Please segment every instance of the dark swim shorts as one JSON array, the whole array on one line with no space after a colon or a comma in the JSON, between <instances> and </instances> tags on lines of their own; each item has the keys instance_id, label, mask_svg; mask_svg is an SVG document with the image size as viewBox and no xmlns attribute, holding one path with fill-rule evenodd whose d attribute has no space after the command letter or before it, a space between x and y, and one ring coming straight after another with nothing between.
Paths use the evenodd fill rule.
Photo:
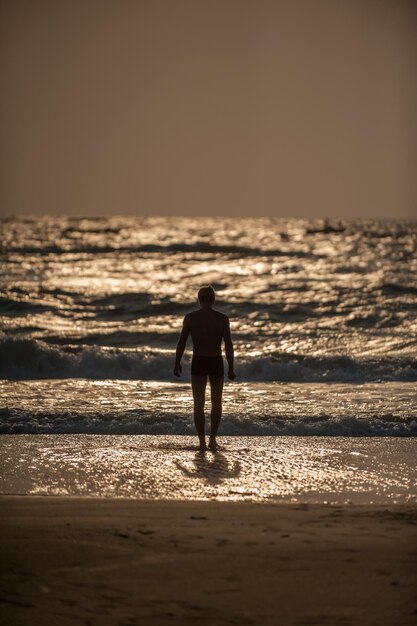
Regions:
<instances>
[{"instance_id":1,"label":"dark swim shorts","mask_svg":"<svg viewBox=\"0 0 417 626\"><path fill-rule=\"evenodd\" d=\"M197 375L202 376L207 375L211 378L216 378L220 377L224 375L224 367L223 360L222 356L209 356L193 355L192 359L191 368L191 375Z\"/></svg>"}]
</instances>

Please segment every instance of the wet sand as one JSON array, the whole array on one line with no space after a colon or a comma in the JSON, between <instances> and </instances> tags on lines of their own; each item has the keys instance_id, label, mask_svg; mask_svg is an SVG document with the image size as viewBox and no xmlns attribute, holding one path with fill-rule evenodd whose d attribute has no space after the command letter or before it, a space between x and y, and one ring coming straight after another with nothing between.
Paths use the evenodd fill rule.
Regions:
<instances>
[{"instance_id":1,"label":"wet sand","mask_svg":"<svg viewBox=\"0 0 417 626\"><path fill-rule=\"evenodd\" d=\"M196 437L165 435L56 435L0 435L0 457L3 463L0 478L0 494L9 495L121 497L140 499L250 501L267 502L297 502L345 504L417 504L416 438L409 437L219 437L219 451L202 453L196 449Z\"/></svg>"},{"instance_id":2,"label":"wet sand","mask_svg":"<svg viewBox=\"0 0 417 626\"><path fill-rule=\"evenodd\" d=\"M1 496L0 534L2 561L0 616L4 624L83 624L88 625L181 624L282 624L286 625L415 624L417 612L417 508L412 505L368 505L272 504L248 502L217 502L14 496Z\"/></svg>"}]
</instances>

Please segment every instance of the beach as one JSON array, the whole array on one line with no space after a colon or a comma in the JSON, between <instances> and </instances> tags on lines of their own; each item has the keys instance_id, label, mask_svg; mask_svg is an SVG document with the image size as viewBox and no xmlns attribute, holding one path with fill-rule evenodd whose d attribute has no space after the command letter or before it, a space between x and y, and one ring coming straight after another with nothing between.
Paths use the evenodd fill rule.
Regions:
<instances>
[{"instance_id":1,"label":"beach","mask_svg":"<svg viewBox=\"0 0 417 626\"><path fill-rule=\"evenodd\" d=\"M4 496L0 498L2 570L1 611L3 623L12 624L187 624L376 624L415 624L417 605L415 592L417 580L416 526L417 513L414 505L388 505L260 504L249 502L166 501L89 498Z\"/></svg>"},{"instance_id":2,"label":"beach","mask_svg":"<svg viewBox=\"0 0 417 626\"><path fill-rule=\"evenodd\" d=\"M0 304L0 537L2 558L0 604L2 622L8 625L82 624L86 626L193 624L396 625L415 624L417 479L416 464L416 222L396 220L349 220L181 218L116 218L8 218L1 222L5 245L2 252L3 286ZM189 345L184 356L182 378L173 377L174 352L184 316L197 307L196 294L202 283L211 283L216 292L215 308L229 316L235 349L237 381L226 380L218 452L199 453L194 431Z\"/></svg>"},{"instance_id":3,"label":"beach","mask_svg":"<svg viewBox=\"0 0 417 626\"><path fill-rule=\"evenodd\" d=\"M218 452L198 453L194 436L10 435L0 437L2 468L0 487L2 572L0 597L3 623L43 625L51 621L62 624L179 624L201 622L207 624L412 624L416 623L417 531L415 440L411 438L375 437L220 437Z\"/></svg>"}]
</instances>

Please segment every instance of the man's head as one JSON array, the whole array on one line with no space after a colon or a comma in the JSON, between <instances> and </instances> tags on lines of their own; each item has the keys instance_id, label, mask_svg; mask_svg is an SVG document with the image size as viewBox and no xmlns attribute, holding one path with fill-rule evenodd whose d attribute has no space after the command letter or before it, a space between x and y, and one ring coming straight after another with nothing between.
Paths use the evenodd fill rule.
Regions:
<instances>
[{"instance_id":1,"label":"man's head","mask_svg":"<svg viewBox=\"0 0 417 626\"><path fill-rule=\"evenodd\" d=\"M210 305L214 304L215 300L215 292L212 286L211 285L207 285L202 287L201 287L198 292L198 298L200 305L205 305L209 304Z\"/></svg>"}]
</instances>

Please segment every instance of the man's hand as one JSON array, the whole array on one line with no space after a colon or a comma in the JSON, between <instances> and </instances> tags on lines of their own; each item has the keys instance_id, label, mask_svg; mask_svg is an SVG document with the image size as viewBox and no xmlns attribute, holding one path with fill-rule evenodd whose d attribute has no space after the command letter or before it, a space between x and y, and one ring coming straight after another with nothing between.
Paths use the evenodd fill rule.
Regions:
<instances>
[{"instance_id":1,"label":"man's hand","mask_svg":"<svg viewBox=\"0 0 417 626\"><path fill-rule=\"evenodd\" d=\"M174 367L174 371L173 372L175 377L180 377L182 372L182 367L180 363L176 363Z\"/></svg>"},{"instance_id":2,"label":"man's hand","mask_svg":"<svg viewBox=\"0 0 417 626\"><path fill-rule=\"evenodd\" d=\"M233 370L229 370L228 372L228 376L229 380L233 381L234 379L235 381L236 376L235 372Z\"/></svg>"}]
</instances>

